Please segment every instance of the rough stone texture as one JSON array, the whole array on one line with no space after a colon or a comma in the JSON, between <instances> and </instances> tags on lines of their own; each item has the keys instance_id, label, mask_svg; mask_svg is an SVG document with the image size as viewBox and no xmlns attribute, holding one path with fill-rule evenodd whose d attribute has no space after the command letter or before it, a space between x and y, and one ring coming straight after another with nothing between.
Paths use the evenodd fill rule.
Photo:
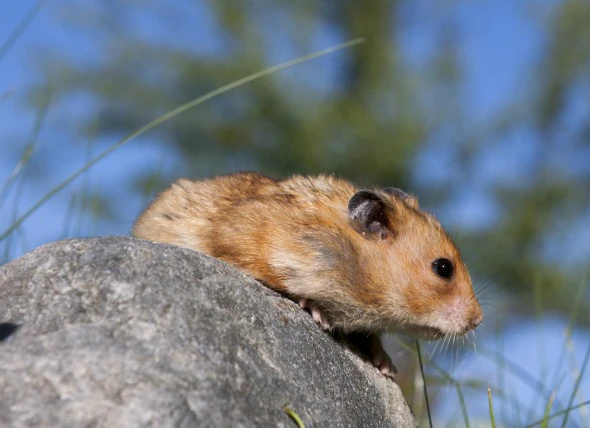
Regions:
<instances>
[{"instance_id":1,"label":"rough stone texture","mask_svg":"<svg viewBox=\"0 0 590 428\"><path fill-rule=\"evenodd\" d=\"M415 426L415 422L398 386L318 327L297 305L220 261L189 250L122 237L65 240L43 246L0 269L0 426L127 427L141 426L208 427L296 426L283 409L290 406L308 427L346 427Z\"/></svg>"}]
</instances>

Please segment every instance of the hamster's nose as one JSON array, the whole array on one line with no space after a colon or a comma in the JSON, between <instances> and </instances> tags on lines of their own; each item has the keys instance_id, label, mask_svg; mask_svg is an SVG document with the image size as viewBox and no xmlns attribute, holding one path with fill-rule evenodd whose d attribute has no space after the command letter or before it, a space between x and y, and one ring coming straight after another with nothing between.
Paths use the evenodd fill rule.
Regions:
<instances>
[{"instance_id":1,"label":"hamster's nose","mask_svg":"<svg viewBox=\"0 0 590 428\"><path fill-rule=\"evenodd\" d=\"M480 325L483 320L483 315L480 310L478 312L475 316L471 318L470 323L470 325L471 329L475 329L478 325Z\"/></svg>"}]
</instances>

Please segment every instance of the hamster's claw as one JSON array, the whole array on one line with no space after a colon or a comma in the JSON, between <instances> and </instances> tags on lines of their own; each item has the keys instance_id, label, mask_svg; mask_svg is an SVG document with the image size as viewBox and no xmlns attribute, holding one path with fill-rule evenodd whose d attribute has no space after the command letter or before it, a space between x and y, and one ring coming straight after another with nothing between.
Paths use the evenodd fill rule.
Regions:
<instances>
[{"instance_id":1,"label":"hamster's claw","mask_svg":"<svg viewBox=\"0 0 590 428\"><path fill-rule=\"evenodd\" d=\"M380 337L374 334L371 339L371 361L374 366L385 376L393 379L397 371L396 367L393 364L391 359L383 347Z\"/></svg>"},{"instance_id":2,"label":"hamster's claw","mask_svg":"<svg viewBox=\"0 0 590 428\"><path fill-rule=\"evenodd\" d=\"M315 323L319 325L324 331L330 330L331 326L327 318L319 306L316 305L312 300L301 298L299 300L299 304L302 309L309 311Z\"/></svg>"},{"instance_id":3,"label":"hamster's claw","mask_svg":"<svg viewBox=\"0 0 590 428\"><path fill-rule=\"evenodd\" d=\"M385 376L393 379L397 371L386 351L384 349L380 337L377 335L370 335L370 351L372 364ZM300 307L305 310L309 311L315 323L321 327L325 331L332 329L326 316L319 306L312 300L301 298L298 301Z\"/></svg>"}]
</instances>

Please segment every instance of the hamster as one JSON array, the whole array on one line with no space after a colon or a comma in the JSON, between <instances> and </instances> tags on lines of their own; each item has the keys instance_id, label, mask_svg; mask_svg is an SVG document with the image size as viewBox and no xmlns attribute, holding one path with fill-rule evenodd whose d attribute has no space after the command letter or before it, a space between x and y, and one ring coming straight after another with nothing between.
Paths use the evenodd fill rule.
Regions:
<instances>
[{"instance_id":1,"label":"hamster","mask_svg":"<svg viewBox=\"0 0 590 428\"><path fill-rule=\"evenodd\" d=\"M323 329L347 333L360 332L371 336L369 350L373 364L385 375L392 375L395 368L381 345L379 332L398 332L429 339L460 336L476 328L484 319L468 271L455 244L433 215L420 210L417 199L396 188L361 190L344 180L324 175L314 177L296 176L279 181L254 173L247 172L196 181L179 179L155 198L137 220L132 231L135 237L184 247L211 255L237 267L269 287L289 297L311 313L314 321Z\"/></svg>"}]
</instances>

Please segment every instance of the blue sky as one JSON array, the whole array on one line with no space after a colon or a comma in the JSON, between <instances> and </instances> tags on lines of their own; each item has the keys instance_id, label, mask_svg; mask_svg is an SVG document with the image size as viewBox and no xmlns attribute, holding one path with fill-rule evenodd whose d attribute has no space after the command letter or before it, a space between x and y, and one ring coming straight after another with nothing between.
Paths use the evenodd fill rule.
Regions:
<instances>
[{"instance_id":1,"label":"blue sky","mask_svg":"<svg viewBox=\"0 0 590 428\"><path fill-rule=\"evenodd\" d=\"M418 1L408 4L409 13L419 13L427 18L404 36L404 55L411 61L419 62L435 45L432 39L431 20L445 20L460 31L460 59L464 68L462 102L468 107L474 127L483 126L524 86L530 84L530 74L536 72L544 37L539 22L547 11L548 1L525 2L487 0L474 2ZM37 65L39 57L60 53L84 63L96 62L107 53L99 51L101 44L80 27L64 26L62 22L66 9L54 2L47 2L30 26L5 57L0 58L0 185L5 181L16 164L33 128L36 112L27 105L27 91L45 79ZM116 219L104 222L85 221L79 229L65 222L72 193L82 185L80 179L52 200L24 223L24 242L14 247L11 258L37 246L64 236L64 229L69 227L74 235L127 234L133 221L145 202L142 197L129 193L122 184L134 173L160 165L168 171L177 168L180 160L153 141L154 136L149 134L128 144L94 167L85 177L91 187L106 190L116 196L122 209ZM51 159L50 163L34 161L18 205L21 213L86 161L86 144L71 144L76 138L85 138L74 132L77 115L92 116L93 102L83 99L61 99L51 105L39 140L38 159ZM523 362L531 373L541 376L563 345L564 320L551 318L542 323L526 321L502 337L504 356L515 362ZM452 212L440 214L445 222L474 228L489 221L495 207L478 191L480 182L466 183L467 190ZM509 180L525 179L528 145L532 137L524 132L521 137L502 146L511 150L498 173L498 163L487 159L480 159L481 181L500 175ZM206 18L206 9L191 9L188 18L195 21L194 29L183 35L187 42L180 38L168 38L167 42L180 44L181 48L215 55L223 46L214 36L214 30ZM4 41L35 2L23 0L0 6L0 43ZM485 372L492 380L497 376L494 366L484 358L470 355L458 361L455 371L467 376ZM130 20L141 36L151 40L165 37L171 29L157 24L150 15ZM329 73L315 73L308 67L285 72L287 78L326 79L315 83L320 87L329 83ZM571 357L581 364L589 332L580 330L575 333ZM422 161L429 174L417 175L416 180L436 180L440 160L426 157ZM514 382L514 394L526 403L536 393L509 376L508 383ZM0 208L0 233L8 226L13 214L8 208L16 195L11 194L5 205ZM494 335L494 327L491 321L478 336L490 347L496 347L499 341ZM317 49L341 42L336 35L324 29L320 34ZM564 402L573 383L566 367L559 397ZM277 63L292 58L295 53L282 50L277 44L274 55ZM576 241L589 253L590 229L581 227L579 234L588 238ZM439 413L446 418L455 412L453 399L449 398ZM481 414L485 415L487 398L479 392L469 397L482 405ZM583 382L580 399L590 398L590 382ZM330 59L324 59L309 67L330 67ZM101 149L117 140L114 136L112 140L96 141ZM34 169L51 164L50 170L40 174ZM85 0L84 4L95 5L97 1ZM182 8L184 3L174 0Z\"/></svg>"},{"instance_id":2,"label":"blue sky","mask_svg":"<svg viewBox=\"0 0 590 428\"><path fill-rule=\"evenodd\" d=\"M463 97L474 122L483 124L507 103L506 94L514 93L534 64L540 38L539 30L531 19L526 19L527 8L506 0L493 2L457 2L455 7L449 7L447 2L436 3L429 20L415 26L404 36L405 55L409 61L418 61L436 46L433 39L431 20L443 20L457 25L461 32L460 60L466 71L463 82ZM89 37L90 31L61 24L67 9L49 1L42 9L32 24L0 63L1 83L0 94L10 93L0 104L0 136L4 142L0 150L0 180L9 173L33 127L36 112L27 106L27 91L34 85L44 81L37 64L37 58L56 53L87 63L98 62L102 54L100 42ZM77 115L88 115L92 110L92 102L86 104L87 100L75 99L52 104L40 138L39 155L55 159L54 180L30 187L23 196L22 207L27 207L49 189L84 162L85 154L83 145L69 143L78 136L70 133ZM105 165L97 165L91 175L100 178L98 186L117 189L116 183L124 180L130 167L137 170L150 167L162 157L170 157L150 143L149 135L124 147L110 157ZM460 223L465 227L481 225L488 221L494 208L477 190L480 183L470 183L473 188L455 207L447 220ZM223 45L215 42L214 28L208 24L206 8L186 8L194 13L195 29L207 34L206 38L190 32L183 35L188 39L181 48L214 54ZM22 0L3 8L0 18L0 39L4 41L35 2ZM139 37L155 41L165 37L170 25L156 25L153 14L148 13L131 20ZM32 246L59 237L33 217L26 225ZM318 79L317 86L326 86L330 80L330 72L315 73L302 66L283 73L290 78ZM101 233L125 233L139 207L129 205L128 222L123 230L121 223L97 226ZM512 157L513 163L502 164L502 175L517 177L526 159L526 152L524 157ZM50 214L42 217L60 219L68 198L63 194L59 199L45 208ZM331 31L320 29L319 48L342 42ZM278 47L272 50L277 63L292 58L295 53ZM483 159L481 181L494 174L497 164ZM438 160L431 158L430 175L418 175L417 180L436 180ZM419 1L409 7L409 15L423 12L430 7L431 2ZM330 68L330 58L320 60L318 67ZM166 43L179 44L178 38L168 37ZM83 2L90 8L97 2L87 0ZM171 168L175 163L175 159L166 162ZM131 166L127 160L131 157L136 160ZM111 144L114 140L98 143Z\"/></svg>"}]
</instances>

